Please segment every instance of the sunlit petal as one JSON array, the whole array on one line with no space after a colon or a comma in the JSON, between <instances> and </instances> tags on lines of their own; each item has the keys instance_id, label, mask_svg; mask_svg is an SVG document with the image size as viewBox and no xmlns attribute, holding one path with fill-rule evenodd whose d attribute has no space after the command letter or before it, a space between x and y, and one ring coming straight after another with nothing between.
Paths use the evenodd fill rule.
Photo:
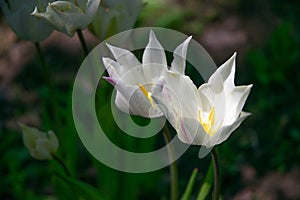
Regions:
<instances>
[{"instance_id":1,"label":"sunlit petal","mask_svg":"<svg viewBox=\"0 0 300 200\"><path fill-rule=\"evenodd\" d=\"M156 63L166 67L167 69L167 62L165 53L163 48L159 42L158 41L153 31L151 30L150 32L149 41L145 49L143 56L143 64L151 64Z\"/></svg>"},{"instance_id":2,"label":"sunlit petal","mask_svg":"<svg viewBox=\"0 0 300 200\"><path fill-rule=\"evenodd\" d=\"M181 74L184 74L186 65L186 60L187 50L189 43L192 38L192 36L190 36L174 50L173 56L174 58L171 64L171 69Z\"/></svg>"}]
</instances>

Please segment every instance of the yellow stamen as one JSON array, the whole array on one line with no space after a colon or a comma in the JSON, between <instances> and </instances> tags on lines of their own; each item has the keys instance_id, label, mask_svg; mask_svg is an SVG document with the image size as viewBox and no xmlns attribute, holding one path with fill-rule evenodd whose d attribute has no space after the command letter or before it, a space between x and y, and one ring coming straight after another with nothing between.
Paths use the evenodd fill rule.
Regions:
<instances>
[{"instance_id":1,"label":"yellow stamen","mask_svg":"<svg viewBox=\"0 0 300 200\"><path fill-rule=\"evenodd\" d=\"M214 126L215 122L215 109L213 106L209 113L208 120L209 121L204 122L202 118L201 117L200 110L198 110L198 120L199 122L202 126L205 131L208 135L212 136L216 133L215 132L212 128Z\"/></svg>"},{"instance_id":2,"label":"yellow stamen","mask_svg":"<svg viewBox=\"0 0 300 200\"><path fill-rule=\"evenodd\" d=\"M149 91L141 84L138 84L139 88L147 99L148 99L152 107L155 108L154 102L152 97L152 93L151 92L147 92Z\"/></svg>"},{"instance_id":3,"label":"yellow stamen","mask_svg":"<svg viewBox=\"0 0 300 200\"><path fill-rule=\"evenodd\" d=\"M209 118L208 119L212 126L213 124L214 126L215 120L215 109L213 106L209 114Z\"/></svg>"}]
</instances>

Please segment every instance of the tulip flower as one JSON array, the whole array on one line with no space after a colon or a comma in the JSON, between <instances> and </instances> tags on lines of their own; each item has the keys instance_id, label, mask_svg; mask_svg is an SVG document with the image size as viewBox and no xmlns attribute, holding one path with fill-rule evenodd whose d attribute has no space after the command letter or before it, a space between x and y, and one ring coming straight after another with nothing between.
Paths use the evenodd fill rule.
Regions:
<instances>
[{"instance_id":1,"label":"tulip flower","mask_svg":"<svg viewBox=\"0 0 300 200\"><path fill-rule=\"evenodd\" d=\"M235 70L235 61L236 53L232 57L221 66L212 74L207 83L203 84L197 89L190 78L184 75L178 73L165 71L164 80L161 80L161 84L156 84L152 97L165 115L171 124L176 130L181 141L188 144L201 145L210 148L225 141L236 128L251 114L243 111L242 109L251 89L252 85L240 86L235 86L234 82Z\"/></svg>"},{"instance_id":2,"label":"tulip flower","mask_svg":"<svg viewBox=\"0 0 300 200\"><path fill-rule=\"evenodd\" d=\"M32 14L38 18L43 19L59 31L64 33L70 36L73 36L76 30L81 30L86 28L91 22L95 16L99 6L101 0L74 0L74 4L73 1L57 1L48 4L46 11L40 11L37 6Z\"/></svg>"},{"instance_id":3,"label":"tulip flower","mask_svg":"<svg viewBox=\"0 0 300 200\"><path fill-rule=\"evenodd\" d=\"M57 150L59 143L57 138L53 131L48 131L48 133L43 132L35 128L27 126L23 124L19 124L22 130L23 140L25 146L28 150L31 156L36 159L41 160L53 159L52 158L52 156Z\"/></svg>"},{"instance_id":4,"label":"tulip flower","mask_svg":"<svg viewBox=\"0 0 300 200\"><path fill-rule=\"evenodd\" d=\"M40 11L45 11L47 4L48 0L39 0L35 1L31 0L1 0L0 3L1 9L8 23L13 30L20 39L33 41L34 42L38 42L43 40L50 35L53 30L53 28L46 23L30 15L35 6L37 6L36 9Z\"/></svg>"},{"instance_id":5,"label":"tulip flower","mask_svg":"<svg viewBox=\"0 0 300 200\"><path fill-rule=\"evenodd\" d=\"M161 79L161 75L164 70L168 70L167 59L163 48L157 39L153 31L150 31L149 41L143 53L142 64L140 62L130 51L107 44L108 47L112 53L116 60L116 61L109 58L103 58L103 62L110 76L111 77L104 77L107 81L113 85L117 90L115 102L116 106L123 112L144 117L154 118L164 115L155 104L152 98L151 93L154 83L160 79ZM185 66L185 59L187 51L187 47L191 38L189 37L175 49L173 62L169 71L184 72Z\"/></svg>"}]
</instances>

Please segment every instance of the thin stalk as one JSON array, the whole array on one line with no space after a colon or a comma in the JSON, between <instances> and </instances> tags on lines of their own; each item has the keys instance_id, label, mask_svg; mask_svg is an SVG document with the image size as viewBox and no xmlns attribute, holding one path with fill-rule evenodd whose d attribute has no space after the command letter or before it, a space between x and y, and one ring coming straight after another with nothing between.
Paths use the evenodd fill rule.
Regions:
<instances>
[{"instance_id":1,"label":"thin stalk","mask_svg":"<svg viewBox=\"0 0 300 200\"><path fill-rule=\"evenodd\" d=\"M36 42L35 45L36 49L38 53L39 58L41 62L44 80L45 81L45 85L47 88L48 93L47 94L47 98L43 100L45 100L47 107L46 105L46 110L48 117L52 118L57 126L55 127L59 127L60 122L59 121L57 118L58 111L59 109L57 106L56 99L56 95L55 91L54 86L51 80L52 78L51 71L50 73L49 68L46 63L44 54L38 42Z\"/></svg>"},{"instance_id":2,"label":"thin stalk","mask_svg":"<svg viewBox=\"0 0 300 200\"><path fill-rule=\"evenodd\" d=\"M42 65L42 69L44 74L45 81L48 88L49 86L49 90L52 86L51 85L50 77L50 73L45 61L45 57L42 50L41 49L40 44L37 42L35 42L35 46L38 53L38 55L40 59Z\"/></svg>"},{"instance_id":3,"label":"thin stalk","mask_svg":"<svg viewBox=\"0 0 300 200\"><path fill-rule=\"evenodd\" d=\"M170 190L171 196L171 200L177 200L178 198L178 179L177 166L176 161L175 161L170 164L171 186L171 192ZM166 125L164 125L163 129L163 133L166 144L169 144L171 141L171 136L168 129ZM170 160L174 160L174 151L171 145L169 149L168 147L168 152Z\"/></svg>"},{"instance_id":4,"label":"thin stalk","mask_svg":"<svg viewBox=\"0 0 300 200\"><path fill-rule=\"evenodd\" d=\"M217 200L219 199L220 191L220 177L219 164L217 152L215 148L213 148L212 151L211 155L212 155L213 166L214 170L214 187L213 196L213 200Z\"/></svg>"},{"instance_id":5,"label":"thin stalk","mask_svg":"<svg viewBox=\"0 0 300 200\"><path fill-rule=\"evenodd\" d=\"M71 176L71 175L67 167L64 162L64 161L54 154L52 154L52 158L56 161L57 161L57 163L61 165L64 171L67 176Z\"/></svg>"},{"instance_id":6,"label":"thin stalk","mask_svg":"<svg viewBox=\"0 0 300 200\"><path fill-rule=\"evenodd\" d=\"M81 30L80 29L76 31L82 47L84 52L85 56L87 56L89 52L88 49L87 45Z\"/></svg>"},{"instance_id":7,"label":"thin stalk","mask_svg":"<svg viewBox=\"0 0 300 200\"><path fill-rule=\"evenodd\" d=\"M47 92L48 92L45 100L46 104L47 105L49 106L46 110L48 114L48 116L53 116L51 117L55 116L57 110L56 105L54 99L55 99L55 95L53 85L51 81L51 74L45 60L45 57L43 51L42 51L39 43L37 42L36 41L35 46L41 63L45 85L47 88ZM49 110L52 115L51 114L49 115ZM50 99L51 97L51 101Z\"/></svg>"}]
</instances>

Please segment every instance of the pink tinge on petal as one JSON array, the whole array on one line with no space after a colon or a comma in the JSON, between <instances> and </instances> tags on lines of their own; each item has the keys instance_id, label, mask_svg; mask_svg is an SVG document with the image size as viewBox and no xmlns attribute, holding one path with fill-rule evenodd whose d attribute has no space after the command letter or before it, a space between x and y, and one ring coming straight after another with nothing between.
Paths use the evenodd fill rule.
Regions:
<instances>
[{"instance_id":1,"label":"pink tinge on petal","mask_svg":"<svg viewBox=\"0 0 300 200\"><path fill-rule=\"evenodd\" d=\"M118 84L117 83L116 80L110 77L103 77L103 79L104 79L114 86Z\"/></svg>"},{"instance_id":2,"label":"pink tinge on petal","mask_svg":"<svg viewBox=\"0 0 300 200\"><path fill-rule=\"evenodd\" d=\"M191 139L189 134L187 132L184 125L182 118L180 118L180 126L183 133L184 140L189 144L192 144L192 139Z\"/></svg>"}]
</instances>

